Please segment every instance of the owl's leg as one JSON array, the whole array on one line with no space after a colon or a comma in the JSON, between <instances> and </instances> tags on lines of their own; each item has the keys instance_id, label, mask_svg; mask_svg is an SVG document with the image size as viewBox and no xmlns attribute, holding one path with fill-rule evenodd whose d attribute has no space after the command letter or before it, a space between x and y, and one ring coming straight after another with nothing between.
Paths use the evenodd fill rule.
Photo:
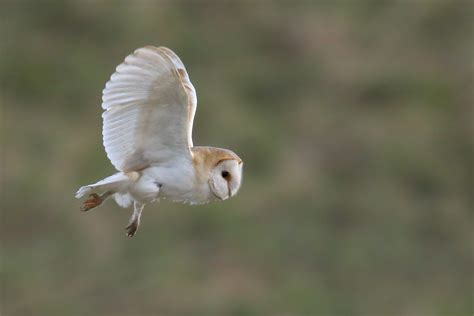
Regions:
<instances>
[{"instance_id":1,"label":"owl's leg","mask_svg":"<svg viewBox=\"0 0 474 316\"><path fill-rule=\"evenodd\" d=\"M129 237L133 237L137 231L139 226L140 222L141 213L144 207L144 204L139 203L135 201L134 204L134 210L131 217L128 225L126 228L127 233L125 234Z\"/></svg>"},{"instance_id":2,"label":"owl's leg","mask_svg":"<svg viewBox=\"0 0 474 316\"><path fill-rule=\"evenodd\" d=\"M107 198L113 194L113 192L111 191L107 191L101 195L94 193L90 194L87 200L84 201L82 207L79 209L82 211L88 211L102 204Z\"/></svg>"}]
</instances>

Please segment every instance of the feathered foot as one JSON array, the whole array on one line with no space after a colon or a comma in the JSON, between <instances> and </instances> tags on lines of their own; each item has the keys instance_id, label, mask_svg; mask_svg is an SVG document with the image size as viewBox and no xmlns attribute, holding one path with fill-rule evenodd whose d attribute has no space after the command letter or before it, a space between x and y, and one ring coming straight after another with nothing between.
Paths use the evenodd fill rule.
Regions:
<instances>
[{"instance_id":1,"label":"feathered foot","mask_svg":"<svg viewBox=\"0 0 474 316\"><path fill-rule=\"evenodd\" d=\"M84 201L82 207L79 209L84 212L88 211L102 204L104 200L112 194L111 192L106 192L105 194L99 195L95 193L90 194L87 200Z\"/></svg>"},{"instance_id":2,"label":"feathered foot","mask_svg":"<svg viewBox=\"0 0 474 316\"><path fill-rule=\"evenodd\" d=\"M140 221L141 213L144 207L144 205L137 202L134 202L134 210L129 222L128 226L126 228L127 233L125 234L129 237L133 237L136 233L140 224Z\"/></svg>"}]
</instances>

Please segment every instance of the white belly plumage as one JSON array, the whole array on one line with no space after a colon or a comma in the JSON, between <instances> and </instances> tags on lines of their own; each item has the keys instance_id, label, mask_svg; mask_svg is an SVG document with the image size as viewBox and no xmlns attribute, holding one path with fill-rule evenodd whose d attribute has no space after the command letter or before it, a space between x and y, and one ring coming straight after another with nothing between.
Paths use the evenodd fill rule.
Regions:
<instances>
[{"instance_id":1,"label":"white belly plumage","mask_svg":"<svg viewBox=\"0 0 474 316\"><path fill-rule=\"evenodd\" d=\"M134 199L143 204L154 202L161 198L165 198L177 201L186 202L192 204L200 204L209 202L212 195L207 185L196 185L194 170L191 168L185 168L181 165L180 167L168 166L152 166L141 171L141 175L138 180L130 184L129 188L129 192Z\"/></svg>"}]
</instances>

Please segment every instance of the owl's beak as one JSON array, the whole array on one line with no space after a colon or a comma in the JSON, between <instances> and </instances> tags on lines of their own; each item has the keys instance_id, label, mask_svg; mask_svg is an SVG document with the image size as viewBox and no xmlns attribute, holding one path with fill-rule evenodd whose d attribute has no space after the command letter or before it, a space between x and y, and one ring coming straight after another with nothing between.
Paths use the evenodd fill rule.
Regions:
<instances>
[{"instance_id":1,"label":"owl's beak","mask_svg":"<svg viewBox=\"0 0 474 316\"><path fill-rule=\"evenodd\" d=\"M232 197L232 192L229 182L228 184L228 196L229 198Z\"/></svg>"}]
</instances>

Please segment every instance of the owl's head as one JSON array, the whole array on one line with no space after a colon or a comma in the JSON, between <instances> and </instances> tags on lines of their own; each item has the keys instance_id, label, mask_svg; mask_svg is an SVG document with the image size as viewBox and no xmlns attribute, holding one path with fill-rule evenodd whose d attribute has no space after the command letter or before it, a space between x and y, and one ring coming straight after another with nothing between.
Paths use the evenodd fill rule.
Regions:
<instances>
[{"instance_id":1,"label":"owl's head","mask_svg":"<svg viewBox=\"0 0 474 316\"><path fill-rule=\"evenodd\" d=\"M242 178L242 167L243 165L242 160L233 158L218 161L211 171L209 181L209 185L211 190L215 196L221 200L224 200L233 196L237 193L240 187L241 182Z\"/></svg>"},{"instance_id":2,"label":"owl's head","mask_svg":"<svg viewBox=\"0 0 474 316\"><path fill-rule=\"evenodd\" d=\"M199 183L205 186L206 200L214 198L224 200L236 194L240 187L242 178L242 172L243 162L235 153L229 150L220 148L199 146L194 146L191 150L193 154L193 163L195 167L198 184Z\"/></svg>"}]
</instances>

